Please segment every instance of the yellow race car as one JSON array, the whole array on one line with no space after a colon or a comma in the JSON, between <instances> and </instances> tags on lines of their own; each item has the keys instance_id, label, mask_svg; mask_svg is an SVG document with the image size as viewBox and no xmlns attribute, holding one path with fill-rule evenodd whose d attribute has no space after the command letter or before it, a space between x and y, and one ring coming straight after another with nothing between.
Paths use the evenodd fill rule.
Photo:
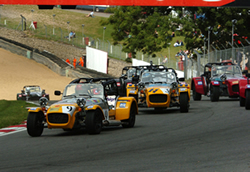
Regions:
<instances>
[{"instance_id":1,"label":"yellow race car","mask_svg":"<svg viewBox=\"0 0 250 172\"><path fill-rule=\"evenodd\" d=\"M171 107L180 107L180 111L183 112L189 112L190 90L189 84L185 83L181 83L178 81L184 81L184 78L180 79L178 79L174 70L165 70L159 71L149 70L151 71L146 71L142 73L140 80L138 84L139 89L138 94L138 104L142 106L153 108L157 110L164 109Z\"/></svg>"},{"instance_id":2,"label":"yellow race car","mask_svg":"<svg viewBox=\"0 0 250 172\"><path fill-rule=\"evenodd\" d=\"M125 128L129 128L134 126L136 117L138 113L138 108L137 101L132 97L120 97L118 92L117 83L114 79L96 78L80 78L73 81L64 88L63 94L59 91L55 91L55 95L62 95L62 99L48 107L48 101L45 97L40 99L40 107L33 107L28 110L29 112L27 120L27 131L29 135L33 137L37 136L41 136L44 128L44 124L47 124L47 128L51 129L56 128L60 128L66 130L78 129L85 128L89 134L99 134L101 131L103 126L117 126L121 125Z\"/></svg>"}]
</instances>

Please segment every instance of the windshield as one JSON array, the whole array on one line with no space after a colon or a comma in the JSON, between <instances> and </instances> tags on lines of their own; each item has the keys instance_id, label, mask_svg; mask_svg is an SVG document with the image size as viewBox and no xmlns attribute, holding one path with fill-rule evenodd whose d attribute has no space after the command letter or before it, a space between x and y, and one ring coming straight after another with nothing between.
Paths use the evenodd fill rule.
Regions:
<instances>
[{"instance_id":1,"label":"windshield","mask_svg":"<svg viewBox=\"0 0 250 172\"><path fill-rule=\"evenodd\" d=\"M37 92L41 92L41 88L39 87L26 87L25 89L25 93L26 92L30 91L30 93Z\"/></svg>"},{"instance_id":2,"label":"windshield","mask_svg":"<svg viewBox=\"0 0 250 172\"><path fill-rule=\"evenodd\" d=\"M84 84L78 83L80 84L71 84L67 85L64 91L63 96L65 97L72 96L76 97L85 96L98 97L103 99L104 95L103 86L102 84L92 84L86 83L88 84Z\"/></svg>"},{"instance_id":3,"label":"windshield","mask_svg":"<svg viewBox=\"0 0 250 172\"><path fill-rule=\"evenodd\" d=\"M158 72L154 71L152 72L144 72L142 75L141 82L145 82L143 83L150 82L154 83L158 82L169 83L169 84L175 82L176 82L176 78L174 73L172 72Z\"/></svg>"},{"instance_id":4,"label":"windshield","mask_svg":"<svg viewBox=\"0 0 250 172\"><path fill-rule=\"evenodd\" d=\"M127 77L128 79L132 79L133 76L135 76L135 74L140 75L140 70L134 69L136 68L132 68L128 70L127 73Z\"/></svg>"},{"instance_id":5,"label":"windshield","mask_svg":"<svg viewBox=\"0 0 250 172\"><path fill-rule=\"evenodd\" d=\"M227 65L223 66L213 65L212 68L211 72L212 76L216 76L224 74L229 75L233 75L242 76L242 73L240 67L237 65Z\"/></svg>"}]
</instances>

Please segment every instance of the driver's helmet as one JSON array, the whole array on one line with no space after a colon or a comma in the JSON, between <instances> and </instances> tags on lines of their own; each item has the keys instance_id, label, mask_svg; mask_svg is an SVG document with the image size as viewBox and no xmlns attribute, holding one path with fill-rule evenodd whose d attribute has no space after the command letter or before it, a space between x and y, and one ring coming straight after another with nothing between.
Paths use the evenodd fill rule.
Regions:
<instances>
[{"instance_id":1,"label":"driver's helmet","mask_svg":"<svg viewBox=\"0 0 250 172\"><path fill-rule=\"evenodd\" d=\"M83 86L79 84L78 84L75 89L75 94L77 95L85 93L84 92Z\"/></svg>"},{"instance_id":2,"label":"driver's helmet","mask_svg":"<svg viewBox=\"0 0 250 172\"><path fill-rule=\"evenodd\" d=\"M98 95L101 94L101 91L100 87L97 87L93 89L93 93L94 95Z\"/></svg>"}]
</instances>

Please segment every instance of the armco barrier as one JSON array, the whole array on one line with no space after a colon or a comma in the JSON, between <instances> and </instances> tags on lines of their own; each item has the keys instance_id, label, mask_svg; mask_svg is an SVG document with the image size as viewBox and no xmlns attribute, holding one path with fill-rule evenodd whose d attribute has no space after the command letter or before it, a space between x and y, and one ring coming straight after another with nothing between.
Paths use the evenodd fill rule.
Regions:
<instances>
[{"instance_id":1,"label":"armco barrier","mask_svg":"<svg viewBox=\"0 0 250 172\"><path fill-rule=\"evenodd\" d=\"M22 56L27 57L27 56L35 61L44 65L51 69L53 71L57 73L62 76L66 76L74 78L83 77L113 77L110 75L99 72L89 69L81 67L76 67L78 68L74 69L63 61L63 60L54 55L50 53L45 51L41 52L38 50L28 46L6 38L0 37L0 47L9 51L15 54L21 55Z\"/></svg>"}]
</instances>

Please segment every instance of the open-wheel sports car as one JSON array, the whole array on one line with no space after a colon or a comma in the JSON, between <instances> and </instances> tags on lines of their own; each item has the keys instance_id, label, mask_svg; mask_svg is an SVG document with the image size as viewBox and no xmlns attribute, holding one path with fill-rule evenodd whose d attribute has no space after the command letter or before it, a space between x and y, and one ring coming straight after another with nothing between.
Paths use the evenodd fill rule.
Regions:
<instances>
[{"instance_id":1,"label":"open-wheel sports car","mask_svg":"<svg viewBox=\"0 0 250 172\"><path fill-rule=\"evenodd\" d=\"M235 98L239 97L239 80L243 79L242 72L239 66L231 62L222 62L220 63L209 63L205 65L204 69L204 73L200 77L196 77L192 78L191 88L193 91L193 99L196 100L201 100L201 95L205 95L209 97L212 102L217 101L218 101L220 96L226 96L231 98Z\"/></svg>"},{"instance_id":2,"label":"open-wheel sports car","mask_svg":"<svg viewBox=\"0 0 250 172\"><path fill-rule=\"evenodd\" d=\"M246 71L245 70L246 78L242 79L239 80L239 96L240 106L245 106L245 109L249 110L250 108L250 73L246 73L248 72Z\"/></svg>"},{"instance_id":3,"label":"open-wheel sports car","mask_svg":"<svg viewBox=\"0 0 250 172\"><path fill-rule=\"evenodd\" d=\"M190 92L189 85L186 83L179 83L179 81L184 81L184 78L182 78L178 79L176 72L172 69L169 69L165 68L165 70L147 70L143 72L140 78L140 82L138 83L139 91L138 95L139 95L138 105L146 107L155 108L155 110L159 110L164 109L171 107L180 107L180 111L183 112L188 112L189 110Z\"/></svg>"},{"instance_id":4,"label":"open-wheel sports car","mask_svg":"<svg viewBox=\"0 0 250 172\"><path fill-rule=\"evenodd\" d=\"M63 94L59 91L55 91L55 95L62 95L62 99L48 107L48 101L45 97L40 99L40 107L33 107L28 110L29 112L27 120L27 131L30 136L39 136L43 133L44 125L46 122L49 129L58 128L69 130L85 128L88 134L99 134L104 126L117 126L121 125L125 128L130 128L134 126L137 112L138 114L138 106L136 100L132 97L121 97L117 87L117 83L115 79L105 78L80 78L73 81L64 88Z\"/></svg>"},{"instance_id":5,"label":"open-wheel sports car","mask_svg":"<svg viewBox=\"0 0 250 172\"><path fill-rule=\"evenodd\" d=\"M26 87L25 85L21 91L21 93L17 93L17 100L38 100L42 97L46 97L49 101L49 94L45 93L45 90L40 88L40 86L36 85L26 85Z\"/></svg>"}]
</instances>

